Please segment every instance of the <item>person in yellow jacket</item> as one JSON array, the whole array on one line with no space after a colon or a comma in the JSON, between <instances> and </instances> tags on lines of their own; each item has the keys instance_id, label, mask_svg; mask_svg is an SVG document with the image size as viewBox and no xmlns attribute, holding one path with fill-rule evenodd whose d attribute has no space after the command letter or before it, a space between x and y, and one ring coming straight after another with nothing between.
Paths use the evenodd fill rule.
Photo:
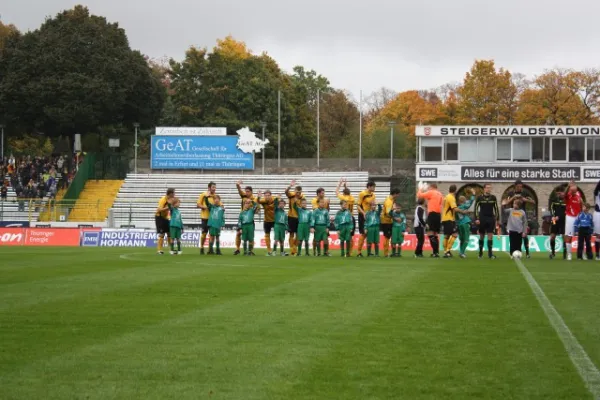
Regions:
<instances>
[{"instance_id":1,"label":"person in yellow jacket","mask_svg":"<svg viewBox=\"0 0 600 400\"><path fill-rule=\"evenodd\" d=\"M265 237L264 235L265 242L267 249L267 256L273 255L271 245L271 232L274 228L275 224L275 208L278 207L280 198L277 196L272 196L271 190L266 190L264 193L260 192L258 194L257 203L263 207L264 213L264 220L263 225L264 231Z\"/></svg>"},{"instance_id":2,"label":"person in yellow jacket","mask_svg":"<svg viewBox=\"0 0 600 400\"><path fill-rule=\"evenodd\" d=\"M383 204L383 209L381 215L381 223L380 227L382 232L384 236L384 249L383 247L384 258L389 256L390 241L391 241L393 225L394 220L392 218L391 213L394 207L396 200L400 193L400 189L394 188L390 190L390 194L385 200Z\"/></svg>"},{"instance_id":3,"label":"person in yellow jacket","mask_svg":"<svg viewBox=\"0 0 600 400\"><path fill-rule=\"evenodd\" d=\"M367 236L365 230L365 217L366 213L370 211L372 203L378 204L376 202L375 190L376 186L375 181L368 181L366 189L360 192L358 200L358 221L360 237L358 247L358 252L357 257L363 257L362 252L362 248Z\"/></svg>"},{"instance_id":4,"label":"person in yellow jacket","mask_svg":"<svg viewBox=\"0 0 600 400\"><path fill-rule=\"evenodd\" d=\"M200 254L202 255L205 253L204 250L207 235L209 232L209 226L208 222L210 215L210 211L204 199L208 199L209 203L214 205L214 200L216 193L216 183L212 182L208 182L208 190L200 195L197 202L197 207L201 209L202 230L200 242Z\"/></svg>"},{"instance_id":5,"label":"person in yellow jacket","mask_svg":"<svg viewBox=\"0 0 600 400\"><path fill-rule=\"evenodd\" d=\"M285 193L289 200L288 224L290 235L289 239L290 245L290 251L292 256L296 255L297 251L297 243L298 221L298 214L295 207L301 207L300 203L305 197L302 192L302 187L296 185L296 181L293 179L289 186L286 190Z\"/></svg>"}]
</instances>

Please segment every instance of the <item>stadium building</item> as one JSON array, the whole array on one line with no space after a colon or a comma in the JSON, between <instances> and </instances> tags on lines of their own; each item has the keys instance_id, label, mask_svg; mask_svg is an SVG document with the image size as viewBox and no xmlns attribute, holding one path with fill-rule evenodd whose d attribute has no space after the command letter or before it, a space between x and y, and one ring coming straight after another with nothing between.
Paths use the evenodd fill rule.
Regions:
<instances>
[{"instance_id":1,"label":"stadium building","mask_svg":"<svg viewBox=\"0 0 600 400\"><path fill-rule=\"evenodd\" d=\"M530 221L539 221L547 210L556 190L572 179L577 182L584 195L590 202L594 187L600 178L600 126L417 126L416 131L417 143L416 178L421 181L438 182L444 192L453 182L459 186L459 193L467 187L480 186L487 182L493 184L493 193L499 198L505 199L512 189L516 180L522 180L526 194L536 201L537 207L527 207Z\"/></svg>"}]
</instances>

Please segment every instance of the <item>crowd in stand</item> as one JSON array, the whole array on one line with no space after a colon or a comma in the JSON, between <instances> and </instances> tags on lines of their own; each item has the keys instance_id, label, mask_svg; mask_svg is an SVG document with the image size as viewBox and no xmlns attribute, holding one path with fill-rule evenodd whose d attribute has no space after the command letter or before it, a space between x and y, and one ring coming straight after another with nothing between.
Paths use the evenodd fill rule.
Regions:
<instances>
[{"instance_id":1,"label":"crowd in stand","mask_svg":"<svg viewBox=\"0 0 600 400\"><path fill-rule=\"evenodd\" d=\"M27 156L18 158L12 155L0 161L0 176L3 177L1 189L0 190L1 200L6 200L8 195L8 187L13 188L18 200L26 200L41 199L46 197L54 198L59 190L68 187L72 180L75 172L70 168L73 164L68 157L61 156L45 157L35 157Z\"/></svg>"}]
</instances>

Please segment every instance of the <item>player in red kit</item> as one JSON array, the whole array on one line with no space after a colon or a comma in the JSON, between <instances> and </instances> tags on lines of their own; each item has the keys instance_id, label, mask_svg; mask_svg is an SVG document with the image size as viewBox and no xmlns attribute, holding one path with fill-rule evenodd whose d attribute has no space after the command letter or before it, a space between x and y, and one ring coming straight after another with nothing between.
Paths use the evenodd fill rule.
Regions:
<instances>
[{"instance_id":1,"label":"player in red kit","mask_svg":"<svg viewBox=\"0 0 600 400\"><path fill-rule=\"evenodd\" d=\"M568 186L565 196L566 215L565 222L565 237L567 252L567 260L572 260L572 239L575 234L575 220L581 211L583 202L582 197L575 182L571 181Z\"/></svg>"}]
</instances>

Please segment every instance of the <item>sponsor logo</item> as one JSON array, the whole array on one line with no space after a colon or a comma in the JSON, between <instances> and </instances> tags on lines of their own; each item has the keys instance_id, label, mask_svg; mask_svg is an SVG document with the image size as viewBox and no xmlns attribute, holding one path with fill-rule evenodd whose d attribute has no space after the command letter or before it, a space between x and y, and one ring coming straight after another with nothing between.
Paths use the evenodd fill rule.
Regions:
<instances>
[{"instance_id":1,"label":"sponsor logo","mask_svg":"<svg viewBox=\"0 0 600 400\"><path fill-rule=\"evenodd\" d=\"M83 232L82 243L80 244L84 247L94 247L99 245L100 239L100 232Z\"/></svg>"},{"instance_id":2,"label":"sponsor logo","mask_svg":"<svg viewBox=\"0 0 600 400\"><path fill-rule=\"evenodd\" d=\"M425 127L424 130L424 134L427 136L431 135L431 127Z\"/></svg>"},{"instance_id":3,"label":"sponsor logo","mask_svg":"<svg viewBox=\"0 0 600 400\"><path fill-rule=\"evenodd\" d=\"M19 244L22 242L23 238L23 233L21 232L17 233L11 232L4 232L0 234L0 243L4 245L12 245Z\"/></svg>"},{"instance_id":4,"label":"sponsor logo","mask_svg":"<svg viewBox=\"0 0 600 400\"><path fill-rule=\"evenodd\" d=\"M437 178L438 176L438 169L436 168L420 168L419 173L419 177L422 178Z\"/></svg>"}]
</instances>

